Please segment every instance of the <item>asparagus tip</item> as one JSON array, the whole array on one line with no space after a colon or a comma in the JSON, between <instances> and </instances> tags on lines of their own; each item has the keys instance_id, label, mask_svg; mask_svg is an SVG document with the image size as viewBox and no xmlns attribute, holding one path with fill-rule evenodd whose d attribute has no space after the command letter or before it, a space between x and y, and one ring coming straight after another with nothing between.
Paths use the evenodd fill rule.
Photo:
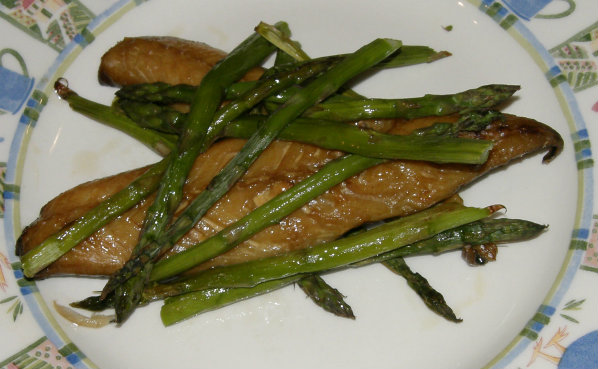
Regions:
<instances>
[{"instance_id":1,"label":"asparagus tip","mask_svg":"<svg viewBox=\"0 0 598 369\"><path fill-rule=\"evenodd\" d=\"M498 204L494 204L496 205L491 205L487 207L487 208L491 215L501 210L505 210L506 212L506 208L504 205Z\"/></svg>"}]
</instances>

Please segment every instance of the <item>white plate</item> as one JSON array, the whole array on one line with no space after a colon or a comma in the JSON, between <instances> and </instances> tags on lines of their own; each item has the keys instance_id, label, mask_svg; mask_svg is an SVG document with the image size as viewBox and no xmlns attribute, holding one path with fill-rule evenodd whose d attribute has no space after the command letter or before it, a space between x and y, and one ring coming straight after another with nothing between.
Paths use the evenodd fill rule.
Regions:
<instances>
[{"instance_id":1,"label":"white plate","mask_svg":"<svg viewBox=\"0 0 598 369\"><path fill-rule=\"evenodd\" d=\"M0 307L10 313L0 317L0 364L4 367L42 361L54 366L152 368L162 367L331 368L394 367L427 368L521 367L597 367L597 353L596 228L591 140L595 142L596 88L590 77L596 76L596 41L582 39L583 32L596 36L596 3L578 1L573 12L561 18L525 20L499 2L421 1L243 1L154 1L143 3L122 1L111 4L70 2L36 12L32 6L20 13L31 16L41 33L30 27L26 32L9 5L0 5L4 21L0 24L3 40L0 47L19 50L36 85L23 107L3 113L1 152L7 163L3 185L5 204L3 256ZM97 330L74 326L55 313L52 301L67 304L102 288L103 279L57 278L32 283L22 278L13 245L22 227L36 218L41 206L60 192L82 182L154 162L157 157L130 138L74 113L51 92L54 79L65 76L73 89L94 100L109 103L115 90L96 83L100 55L125 36L170 35L203 41L229 51L262 20L271 23L284 19L310 56L349 52L377 37L397 38L408 44L422 44L453 53L451 57L432 64L382 72L356 87L359 92L376 97L404 97L455 92L490 83L520 84L522 88L506 111L543 121L558 130L566 141L564 152L552 164L542 166L539 154L488 176L463 192L466 202L477 207L497 203L507 206L507 215L551 225L549 231L534 240L501 248L497 262L478 268L467 267L458 253L410 259L411 267L428 278L464 321L460 324L449 323L429 312L402 280L378 266L333 274L326 279L344 293L357 315L355 322L334 317L313 306L299 290L291 287L199 316L167 329L160 324L158 302L139 309L124 326ZM587 52L577 58L588 63L588 78L574 89L580 70L555 51L567 41ZM51 41L52 20L64 26L65 14L88 27L76 36L64 30L64 43ZM560 13L567 5L563 3L547 5L541 12ZM18 70L18 63L6 61L2 59L4 68ZM37 104L41 95L47 96L47 104Z\"/></svg>"}]
</instances>

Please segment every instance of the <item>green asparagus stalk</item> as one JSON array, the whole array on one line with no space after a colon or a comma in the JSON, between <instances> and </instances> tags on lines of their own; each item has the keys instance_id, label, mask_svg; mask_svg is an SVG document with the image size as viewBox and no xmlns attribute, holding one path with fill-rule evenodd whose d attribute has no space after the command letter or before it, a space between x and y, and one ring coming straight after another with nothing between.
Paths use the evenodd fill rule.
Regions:
<instances>
[{"instance_id":1,"label":"green asparagus stalk","mask_svg":"<svg viewBox=\"0 0 598 369\"><path fill-rule=\"evenodd\" d=\"M480 87L453 94L439 95L425 95L421 97L400 99L375 99L337 98L320 103L306 111L302 116L317 119L339 121L356 121L364 119L383 119L400 118L411 119L428 116L441 116L459 113L466 114L473 111L482 111L490 109L510 98L519 88L519 86L494 84ZM167 106L148 105L132 100L120 100L119 104L129 117L145 126L175 127L170 132L175 131L179 121L184 121L185 114L175 111Z\"/></svg>"},{"instance_id":2,"label":"green asparagus stalk","mask_svg":"<svg viewBox=\"0 0 598 369\"><path fill-rule=\"evenodd\" d=\"M425 277L418 273L413 272L406 263L404 259L399 257L384 261L383 264L392 271L405 278L409 286L417 293L428 308L448 320L454 322L460 322L463 320L456 317L455 313L446 302L441 293L440 293L431 286Z\"/></svg>"},{"instance_id":3,"label":"green asparagus stalk","mask_svg":"<svg viewBox=\"0 0 598 369\"><path fill-rule=\"evenodd\" d=\"M340 317L355 319L355 316L352 309L344 300L344 296L336 289L326 283L322 277L316 274L310 274L301 278L297 281L297 285L302 289L311 300L326 311L330 312Z\"/></svg>"},{"instance_id":4,"label":"green asparagus stalk","mask_svg":"<svg viewBox=\"0 0 598 369\"><path fill-rule=\"evenodd\" d=\"M143 174L126 187L98 205L64 229L52 235L20 258L25 277L31 277L48 266L75 246L88 237L98 229L106 224L132 207L156 189L167 164L167 160L163 160L152 166Z\"/></svg>"},{"instance_id":5,"label":"green asparagus stalk","mask_svg":"<svg viewBox=\"0 0 598 369\"><path fill-rule=\"evenodd\" d=\"M163 82L153 82L149 83L143 83L123 86L114 93L118 99L130 100L140 102L153 103L161 105L182 104L190 104L197 89L196 85L180 84L173 85ZM237 82L225 89L224 100L232 100L237 99L250 90L256 87L261 82L257 81L243 81ZM290 96L285 91L276 96L285 96L284 101ZM280 102L284 102L282 97L277 97L275 101Z\"/></svg>"},{"instance_id":6,"label":"green asparagus stalk","mask_svg":"<svg viewBox=\"0 0 598 369\"><path fill-rule=\"evenodd\" d=\"M165 295L174 294L175 296L167 299L161 313L164 324L169 325L189 316L179 316L176 312L183 295L176 297L181 290L194 291L217 288L250 288L269 281L310 273L335 270L429 237L448 229L479 220L487 217L495 211L497 207L479 208L465 207L459 204L447 202L415 214L388 223L368 231L334 241L278 256L261 259L231 266L223 266L200 272L191 277L169 284L156 284L154 292ZM175 289L174 293L168 289Z\"/></svg>"},{"instance_id":7,"label":"green asparagus stalk","mask_svg":"<svg viewBox=\"0 0 598 369\"><path fill-rule=\"evenodd\" d=\"M142 254L165 230L182 198L182 188L193 163L198 154L206 149L212 143L210 139L219 133L212 123L215 114L221 103L225 88L239 79L250 69L261 63L273 50L270 44L260 36L254 33L250 36L210 70L202 80L194 95L189 114L175 150L171 152L172 159L166 169L157 191L157 195L147 211L140 238L133 251L133 257ZM147 261L138 271L136 278L130 279L125 283L113 284L108 283L110 290L103 292L103 296L116 288L115 306L117 321L122 324L135 309L147 277L151 271L153 264Z\"/></svg>"},{"instance_id":8,"label":"green asparagus stalk","mask_svg":"<svg viewBox=\"0 0 598 369\"><path fill-rule=\"evenodd\" d=\"M157 262L151 276L151 280L158 280L174 276L194 266L212 258L232 248L266 227L277 223L283 218L309 201L320 195L333 186L370 167L383 162L383 160L352 155L347 155L329 163L314 174L278 195L241 219L225 228L216 235L175 255Z\"/></svg>"},{"instance_id":9,"label":"green asparagus stalk","mask_svg":"<svg viewBox=\"0 0 598 369\"><path fill-rule=\"evenodd\" d=\"M427 136L443 136L445 137L456 136L460 133L465 132L478 132L482 130L491 123L497 121L504 121L504 116L500 111L488 110L486 111L472 111L461 114L458 121L454 123L438 122L428 127L417 130L412 134Z\"/></svg>"},{"instance_id":10,"label":"green asparagus stalk","mask_svg":"<svg viewBox=\"0 0 598 369\"><path fill-rule=\"evenodd\" d=\"M404 159L430 161L441 163L448 163L455 162L473 164L484 163L492 144L488 141L471 139L446 137L446 135L432 134L425 135L420 133L406 136L385 134L371 130L363 129L345 123L318 119L298 118L285 127L277 138L284 140L295 141L312 144L323 148L342 151L367 156L388 159ZM254 115L240 118L228 124L222 131L223 137L248 138L255 133L267 117ZM478 131L487 126L489 122L486 116L478 115L478 120L483 122ZM449 128L443 127L443 132L447 132ZM154 119L158 115L151 115L150 119ZM133 117L139 119L143 122L143 118ZM447 126L454 125L447 122Z\"/></svg>"},{"instance_id":11,"label":"green asparagus stalk","mask_svg":"<svg viewBox=\"0 0 598 369\"><path fill-rule=\"evenodd\" d=\"M510 97L518 90L520 86L506 85L488 85L458 93L446 95L433 95L429 94L422 97L402 99L337 99L320 104L311 108L303 116L320 119L343 121L356 121L365 119L402 118L410 119L427 116L440 116L479 110L489 109L497 104L497 101L503 101Z\"/></svg>"},{"instance_id":12,"label":"green asparagus stalk","mask_svg":"<svg viewBox=\"0 0 598 369\"><path fill-rule=\"evenodd\" d=\"M279 139L308 143L323 148L343 151L373 158L419 160L441 163L455 163L480 164L486 161L492 146L491 141L464 138L429 135L412 134L408 135L393 135L360 128L345 123L305 118L298 118L285 128L279 135ZM227 137L247 138L260 124L259 120L254 117L240 119L228 125L223 132Z\"/></svg>"},{"instance_id":13,"label":"green asparagus stalk","mask_svg":"<svg viewBox=\"0 0 598 369\"><path fill-rule=\"evenodd\" d=\"M516 242L530 239L535 237L547 228L547 226L524 220L518 219L486 219L444 232L436 237L421 241L407 246L399 250L395 250L388 253L379 255L371 259L370 262L380 262L399 257L406 257L425 254L437 254L457 249L467 245L477 245L493 243L503 243ZM358 263L353 266L362 266Z\"/></svg>"},{"instance_id":14,"label":"green asparagus stalk","mask_svg":"<svg viewBox=\"0 0 598 369\"><path fill-rule=\"evenodd\" d=\"M174 211L179 204L182 193L182 186L196 156L211 143L209 137L214 131L209 127L220 104L225 87L237 80L248 70L258 64L274 50L258 34L253 34L243 42L224 59L215 66L205 77L195 93L190 112L180 135L178 146L159 186L157 197L148 210L141 237L134 253L138 252L160 234L170 220Z\"/></svg>"},{"instance_id":15,"label":"green asparagus stalk","mask_svg":"<svg viewBox=\"0 0 598 369\"><path fill-rule=\"evenodd\" d=\"M179 103L182 104L190 104L196 91L197 86L185 84L179 84L173 85L163 82L154 82L150 83L143 83L123 86L115 92L116 98L142 102L148 102L163 105L167 105ZM233 84L225 89L224 100L235 100L248 91L256 87L259 81L241 81Z\"/></svg>"},{"instance_id":16,"label":"green asparagus stalk","mask_svg":"<svg viewBox=\"0 0 598 369\"><path fill-rule=\"evenodd\" d=\"M278 256L270 257L232 266L224 266L203 271L178 283L184 284L196 290L215 287L251 287L267 280L282 278L290 275L328 271L349 265L432 236L443 231L485 218L503 207L471 208L456 203L446 202L415 214L392 221L367 231L324 244Z\"/></svg>"},{"instance_id":17,"label":"green asparagus stalk","mask_svg":"<svg viewBox=\"0 0 598 369\"><path fill-rule=\"evenodd\" d=\"M169 134L178 135L182 129L186 118L186 114L179 111L166 105L160 105L152 103L141 102L136 100L125 99L119 98L113 103L127 116L141 127L151 129L158 132Z\"/></svg>"},{"instance_id":18,"label":"green asparagus stalk","mask_svg":"<svg viewBox=\"0 0 598 369\"><path fill-rule=\"evenodd\" d=\"M344 300L342 295L335 289L330 286L318 275L311 274L302 278L294 276L265 282L250 288L219 288L203 290L178 296L177 303L172 303L162 308L161 313L164 324L169 326L175 322L168 323L164 320L173 315L188 317L212 310L276 290L296 282L305 293L319 306L340 317L355 319L352 309ZM198 307L202 308L198 312Z\"/></svg>"},{"instance_id":19,"label":"green asparagus stalk","mask_svg":"<svg viewBox=\"0 0 598 369\"><path fill-rule=\"evenodd\" d=\"M293 57L279 49L280 50L277 50L275 59L274 64L275 67L281 67L279 66L289 65L295 62L295 60ZM290 32L287 33L290 34Z\"/></svg>"},{"instance_id":20,"label":"green asparagus stalk","mask_svg":"<svg viewBox=\"0 0 598 369\"><path fill-rule=\"evenodd\" d=\"M161 320L165 326L169 326L181 321L205 312L215 310L231 304L274 291L295 283L299 278L296 276L292 276L262 283L254 287L248 288L220 288L208 289L184 294L176 297L176 299L168 300L162 307L160 312Z\"/></svg>"},{"instance_id":21,"label":"green asparagus stalk","mask_svg":"<svg viewBox=\"0 0 598 369\"><path fill-rule=\"evenodd\" d=\"M440 138L449 134L456 135L459 131L470 130L471 121L475 123L475 130L480 130L492 121L500 117L495 113L483 115L470 113L463 116L469 125L448 123L438 123L431 128L420 131L413 135L405 136L390 135L363 129L343 123L316 119L299 118L290 123L279 135L279 139L308 143L324 148L373 157L388 159L408 159L441 162L454 162L476 164L485 162L491 143L483 140ZM177 131L183 119L183 114L167 107L136 102L131 102L135 105L124 104L125 110L135 121L147 126L153 126L144 119L161 120L154 125L162 127L173 127ZM72 105L73 109L123 132L129 133L129 127L135 124L115 113L111 107L87 100L73 92L68 96L77 96L77 105ZM233 121L226 125L221 132L220 137L249 138L265 120L266 116L246 116ZM165 154L176 145L176 136L164 134L155 134L150 137L161 137L160 153ZM152 138L148 140L137 136L139 140L150 146L156 141ZM500 103L503 99L497 99L495 103ZM164 119L168 116L173 119Z\"/></svg>"},{"instance_id":22,"label":"green asparagus stalk","mask_svg":"<svg viewBox=\"0 0 598 369\"><path fill-rule=\"evenodd\" d=\"M379 69L392 68L422 63L429 63L452 55L445 51L437 52L430 48L425 46L411 46L403 45L400 49L380 63L373 67L372 70ZM282 51L298 62L311 59L304 51L299 43L293 40L286 34L277 29L273 26L262 21L256 28L256 32L260 34L275 45ZM359 94L351 90L345 90L341 95L349 97L361 97Z\"/></svg>"},{"instance_id":23,"label":"green asparagus stalk","mask_svg":"<svg viewBox=\"0 0 598 369\"><path fill-rule=\"evenodd\" d=\"M145 83L123 86L115 94L118 98L142 102L148 102L162 104L169 104L180 103L189 104L192 100L196 90L197 86L182 84L173 85L163 82L156 82L152 83ZM257 81L246 82L241 84L244 93L246 85L251 84L247 89L253 88ZM225 98L231 98L228 93L225 93Z\"/></svg>"},{"instance_id":24,"label":"green asparagus stalk","mask_svg":"<svg viewBox=\"0 0 598 369\"><path fill-rule=\"evenodd\" d=\"M158 154L165 155L169 153L175 146L173 142L174 137L161 134L154 130L141 127L125 115L121 114L107 106L91 101L80 96L68 87L68 83L65 79L61 78L55 82L54 87L56 92L60 98L68 102L69 106L74 110L93 119L100 121L107 125L122 131L141 142Z\"/></svg>"},{"instance_id":25,"label":"green asparagus stalk","mask_svg":"<svg viewBox=\"0 0 598 369\"><path fill-rule=\"evenodd\" d=\"M488 243L500 244L518 242L530 239L537 236L546 229L546 226L525 220L502 218L487 218L441 232L433 236L373 257L348 265L349 269L373 264L400 257L406 257L418 255L437 254L461 249L465 245L476 245ZM212 310L233 302L261 294L296 282L304 276L295 275L287 278L266 282L250 288L218 288L192 292L179 283L176 288L166 288L156 289L154 285L148 286L143 294L143 304L173 296L189 296L194 294L198 296L196 308L200 312ZM71 304L71 306L94 311L100 311L113 306L111 299L100 300L98 296L93 296ZM264 290L260 289L265 285L269 286Z\"/></svg>"},{"instance_id":26,"label":"green asparagus stalk","mask_svg":"<svg viewBox=\"0 0 598 369\"><path fill-rule=\"evenodd\" d=\"M443 116L458 113L464 114L470 112L487 110L511 97L520 87L515 85L492 84L454 94L438 95L429 94L421 97L397 99L365 98L361 97L338 95L331 98L326 101L311 108L303 114L304 117L340 121L357 121L367 119L386 119L399 118L412 119L427 116ZM265 108L270 111L276 109L280 101L284 101L285 95L281 94L264 102Z\"/></svg>"},{"instance_id":27,"label":"green asparagus stalk","mask_svg":"<svg viewBox=\"0 0 598 369\"><path fill-rule=\"evenodd\" d=\"M437 51L427 46L415 45L405 45L394 55L393 55L377 66L379 68L393 68L434 62L441 59L451 56L451 53L447 51Z\"/></svg>"}]
</instances>

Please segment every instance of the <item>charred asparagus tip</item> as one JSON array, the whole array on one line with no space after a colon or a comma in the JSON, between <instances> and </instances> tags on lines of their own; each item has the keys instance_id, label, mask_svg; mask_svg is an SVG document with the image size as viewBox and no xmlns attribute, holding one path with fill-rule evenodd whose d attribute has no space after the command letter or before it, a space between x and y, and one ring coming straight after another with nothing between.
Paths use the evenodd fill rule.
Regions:
<instances>
[{"instance_id":1,"label":"charred asparagus tip","mask_svg":"<svg viewBox=\"0 0 598 369\"><path fill-rule=\"evenodd\" d=\"M506 208L504 205L498 204L494 204L496 205L491 205L486 208L490 211L490 214L493 214L501 210L505 210L506 212Z\"/></svg>"}]
</instances>

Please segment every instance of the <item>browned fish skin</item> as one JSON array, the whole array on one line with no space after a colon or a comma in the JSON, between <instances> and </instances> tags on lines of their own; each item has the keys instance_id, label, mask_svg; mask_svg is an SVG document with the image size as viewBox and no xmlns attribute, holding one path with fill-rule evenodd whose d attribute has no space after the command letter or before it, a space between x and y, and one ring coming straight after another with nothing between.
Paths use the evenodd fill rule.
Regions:
<instances>
[{"instance_id":1,"label":"browned fish skin","mask_svg":"<svg viewBox=\"0 0 598 369\"><path fill-rule=\"evenodd\" d=\"M413 161L392 161L371 168L333 188L323 195L288 216L277 225L267 228L229 252L206 263L201 267L234 263L300 248L337 238L347 231L363 223L419 211L453 195L463 186L494 168L502 166L521 156L547 149L546 162L558 153L563 143L559 134L547 126L533 120L508 115L505 122L496 121L474 137L493 140L495 145L487 162L482 166L460 165L442 165ZM305 144L277 141L272 144L253 165L248 172L171 251L175 252L208 237L307 176L343 153L321 149ZM136 240L149 201L145 201L98 231L46 269L39 275L67 274L106 275L113 273L126 261ZM76 219L81 213L128 183L140 170L77 186L62 194L45 206L39 219L24 231L18 242L18 250L26 252L45 238ZM237 139L227 139L217 143L197 159L185 188L185 204L197 195L209 181L241 147L245 141ZM435 122L436 118L391 123L389 133L403 134Z\"/></svg>"},{"instance_id":2,"label":"browned fish skin","mask_svg":"<svg viewBox=\"0 0 598 369\"><path fill-rule=\"evenodd\" d=\"M203 77L215 64L227 55L224 51L214 48L204 43L191 41L173 37L145 36L147 37L127 37L108 50L102 57L98 73L98 78L101 84L119 86L142 83L165 82L172 84L186 84L197 85ZM259 78L262 72L261 68L255 68L246 74L245 79L252 80Z\"/></svg>"}]
</instances>

